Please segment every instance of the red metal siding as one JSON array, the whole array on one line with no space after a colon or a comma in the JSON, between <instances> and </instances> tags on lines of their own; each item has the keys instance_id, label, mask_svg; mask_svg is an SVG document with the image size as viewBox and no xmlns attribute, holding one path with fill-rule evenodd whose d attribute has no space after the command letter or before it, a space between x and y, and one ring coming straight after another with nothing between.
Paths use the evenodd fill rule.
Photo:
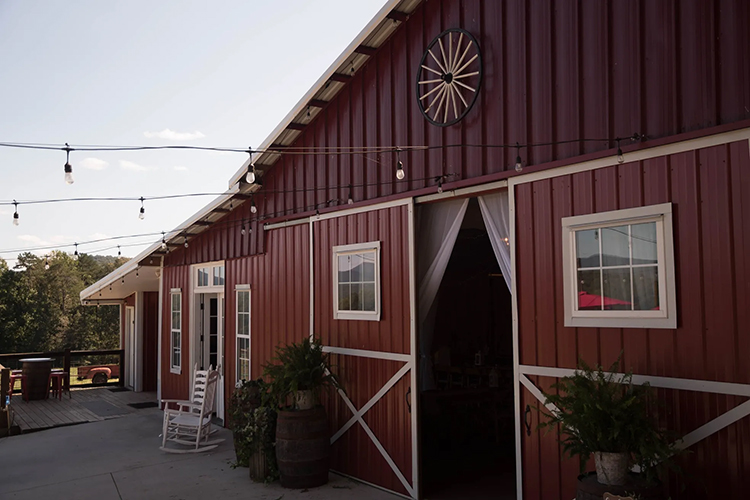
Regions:
<instances>
[{"instance_id":1,"label":"red metal siding","mask_svg":"<svg viewBox=\"0 0 750 500\"><path fill-rule=\"evenodd\" d=\"M162 372L161 376L162 398L168 399L185 398L189 397L190 380L192 369L189 365L190 356L189 319L189 280L190 266L175 266L173 267L164 267L163 271L162 324L162 343L161 360ZM171 373L171 313L171 289L181 289L182 295L182 311L181 324L182 328L181 359L181 374Z\"/></svg>"},{"instance_id":2,"label":"red metal siding","mask_svg":"<svg viewBox=\"0 0 750 500\"><path fill-rule=\"evenodd\" d=\"M479 0L438 0L423 3L300 136L295 147L393 146L426 145L433 147L463 144L486 145L575 141L521 150L524 164L535 165L615 147L606 141L578 142L580 138L597 139L628 137L636 131L655 138L750 118L750 60L743 56L750 46L750 5L742 0L678 1L529 1L483 2ZM455 173L455 180L502 172L512 167L516 150L459 147L402 153L408 179L395 183L395 154L389 151L369 154L287 155L264 178L266 192L281 191L269 198L265 216L273 217L346 203L351 182L355 202L436 185L438 176ZM427 124L418 109L415 93L416 72L425 47L439 33L450 26L468 29L481 45L484 63L484 79L477 102L466 118L453 127L440 128ZM285 194L284 190L310 190Z\"/></svg>"},{"instance_id":3,"label":"red metal siding","mask_svg":"<svg viewBox=\"0 0 750 500\"><path fill-rule=\"evenodd\" d=\"M622 351L624 367L641 374L750 384L750 368L745 361L750 351L750 254L746 249L746 235L750 233L750 157L747 140L730 144L521 184L516 188L517 262L520 356L521 364L573 368L579 358L608 367ZM561 217L663 203L673 203L675 266L677 285L678 326L677 330L569 328L563 326L561 248ZM703 480L708 491L731 498L740 497L750 484L750 419L745 418L692 447L692 453L681 459L688 474ZM535 432L523 438L524 498L569 498L575 494L575 464L561 458L554 434L543 437ZM667 407L663 424L685 435L742 402L742 398L681 391L658 391ZM706 498L702 489L693 487L681 492L673 485L672 498ZM545 391L554 379L531 377ZM535 398L523 389L523 405L535 406Z\"/></svg>"},{"instance_id":4,"label":"red metal siding","mask_svg":"<svg viewBox=\"0 0 750 500\"><path fill-rule=\"evenodd\" d=\"M143 304L144 309L143 314L143 391L156 391L157 385L157 368L158 336L158 292L145 292Z\"/></svg>"}]
</instances>

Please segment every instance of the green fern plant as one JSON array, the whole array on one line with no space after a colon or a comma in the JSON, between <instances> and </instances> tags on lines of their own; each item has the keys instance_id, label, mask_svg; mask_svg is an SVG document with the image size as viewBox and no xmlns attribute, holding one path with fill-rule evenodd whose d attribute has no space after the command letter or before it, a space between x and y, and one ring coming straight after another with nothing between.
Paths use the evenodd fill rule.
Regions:
<instances>
[{"instance_id":1,"label":"green fern plant","mask_svg":"<svg viewBox=\"0 0 750 500\"><path fill-rule=\"evenodd\" d=\"M324 352L319 339L306 337L300 342L276 347L275 357L263 367L263 376L271 382L271 393L283 407L288 397L295 394L299 391L312 390L317 401L322 388L340 388L337 377L330 371L329 354Z\"/></svg>"},{"instance_id":2,"label":"green fern plant","mask_svg":"<svg viewBox=\"0 0 750 500\"><path fill-rule=\"evenodd\" d=\"M618 376L619 358L605 373L600 365L593 369L581 360L574 375L563 378L552 386L558 392L545 395L545 404L552 404L559 410L555 412L539 408L546 420L540 422L539 427L545 429L546 433L556 430L559 424L563 449L571 457L580 456L581 474L591 453L598 452L629 453L632 464L638 465L648 482L656 479L659 465L666 465L678 471L671 458L677 451L673 445L674 434L659 427L654 415L651 411L656 405L652 388L647 384L639 385L632 382L632 371Z\"/></svg>"}]
</instances>

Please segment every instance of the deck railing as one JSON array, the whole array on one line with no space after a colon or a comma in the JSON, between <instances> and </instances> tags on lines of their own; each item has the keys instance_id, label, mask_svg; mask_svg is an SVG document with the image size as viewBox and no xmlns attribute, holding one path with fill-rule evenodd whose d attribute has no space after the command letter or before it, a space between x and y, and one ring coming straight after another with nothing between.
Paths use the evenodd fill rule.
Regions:
<instances>
[{"instance_id":1,"label":"deck railing","mask_svg":"<svg viewBox=\"0 0 750 500\"><path fill-rule=\"evenodd\" d=\"M0 354L0 364L11 369L20 369L22 364L19 360L26 358L53 358L53 367L60 368L70 375L64 380L65 390L70 390L71 386L79 388L109 385L124 386L125 366L125 354L124 349L111 349L109 350L76 350ZM86 359L88 363L74 363L74 360Z\"/></svg>"}]
</instances>

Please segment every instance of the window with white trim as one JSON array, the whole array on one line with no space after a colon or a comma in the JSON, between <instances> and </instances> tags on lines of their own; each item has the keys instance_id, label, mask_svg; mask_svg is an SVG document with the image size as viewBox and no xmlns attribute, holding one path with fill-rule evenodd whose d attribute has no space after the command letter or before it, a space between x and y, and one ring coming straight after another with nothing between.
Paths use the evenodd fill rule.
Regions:
<instances>
[{"instance_id":1,"label":"window with white trim","mask_svg":"<svg viewBox=\"0 0 750 500\"><path fill-rule=\"evenodd\" d=\"M379 321L381 305L380 292L380 241L358 244L338 246L333 247L333 299L334 319Z\"/></svg>"},{"instance_id":2,"label":"window with white trim","mask_svg":"<svg viewBox=\"0 0 750 500\"><path fill-rule=\"evenodd\" d=\"M238 289L236 292L236 315L237 313L236 322L236 367L236 374L237 380L250 380L250 289Z\"/></svg>"},{"instance_id":3,"label":"window with white trim","mask_svg":"<svg viewBox=\"0 0 750 500\"><path fill-rule=\"evenodd\" d=\"M223 265L206 265L195 267L195 285L197 289L211 288L216 287L223 288L225 284L225 269Z\"/></svg>"},{"instance_id":4,"label":"window with white trim","mask_svg":"<svg viewBox=\"0 0 750 500\"><path fill-rule=\"evenodd\" d=\"M181 298L181 291L177 290L170 293L171 310L170 321L170 325L171 339L170 344L171 372L180 374L181 370L181 311L182 307Z\"/></svg>"},{"instance_id":5,"label":"window with white trim","mask_svg":"<svg viewBox=\"0 0 750 500\"><path fill-rule=\"evenodd\" d=\"M596 327L676 328L676 314L671 203L567 218L562 218L563 271L565 326Z\"/></svg>"}]
</instances>

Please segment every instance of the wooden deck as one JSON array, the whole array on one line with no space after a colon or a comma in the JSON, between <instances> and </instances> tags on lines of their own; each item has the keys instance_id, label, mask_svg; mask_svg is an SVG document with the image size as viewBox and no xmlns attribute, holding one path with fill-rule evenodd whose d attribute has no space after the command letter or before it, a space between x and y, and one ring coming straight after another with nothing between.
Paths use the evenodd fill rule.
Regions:
<instances>
[{"instance_id":1,"label":"wooden deck","mask_svg":"<svg viewBox=\"0 0 750 500\"><path fill-rule=\"evenodd\" d=\"M19 395L13 397L11 406L14 414L13 423L19 426L22 432L26 432L82 423L99 421L127 416L142 411L127 405L134 403L156 402L156 392L142 392L138 393L130 391L113 392L108 388L91 388L89 389L73 389L70 394L64 394L62 400L49 398L51 399L25 402Z\"/></svg>"}]
</instances>

